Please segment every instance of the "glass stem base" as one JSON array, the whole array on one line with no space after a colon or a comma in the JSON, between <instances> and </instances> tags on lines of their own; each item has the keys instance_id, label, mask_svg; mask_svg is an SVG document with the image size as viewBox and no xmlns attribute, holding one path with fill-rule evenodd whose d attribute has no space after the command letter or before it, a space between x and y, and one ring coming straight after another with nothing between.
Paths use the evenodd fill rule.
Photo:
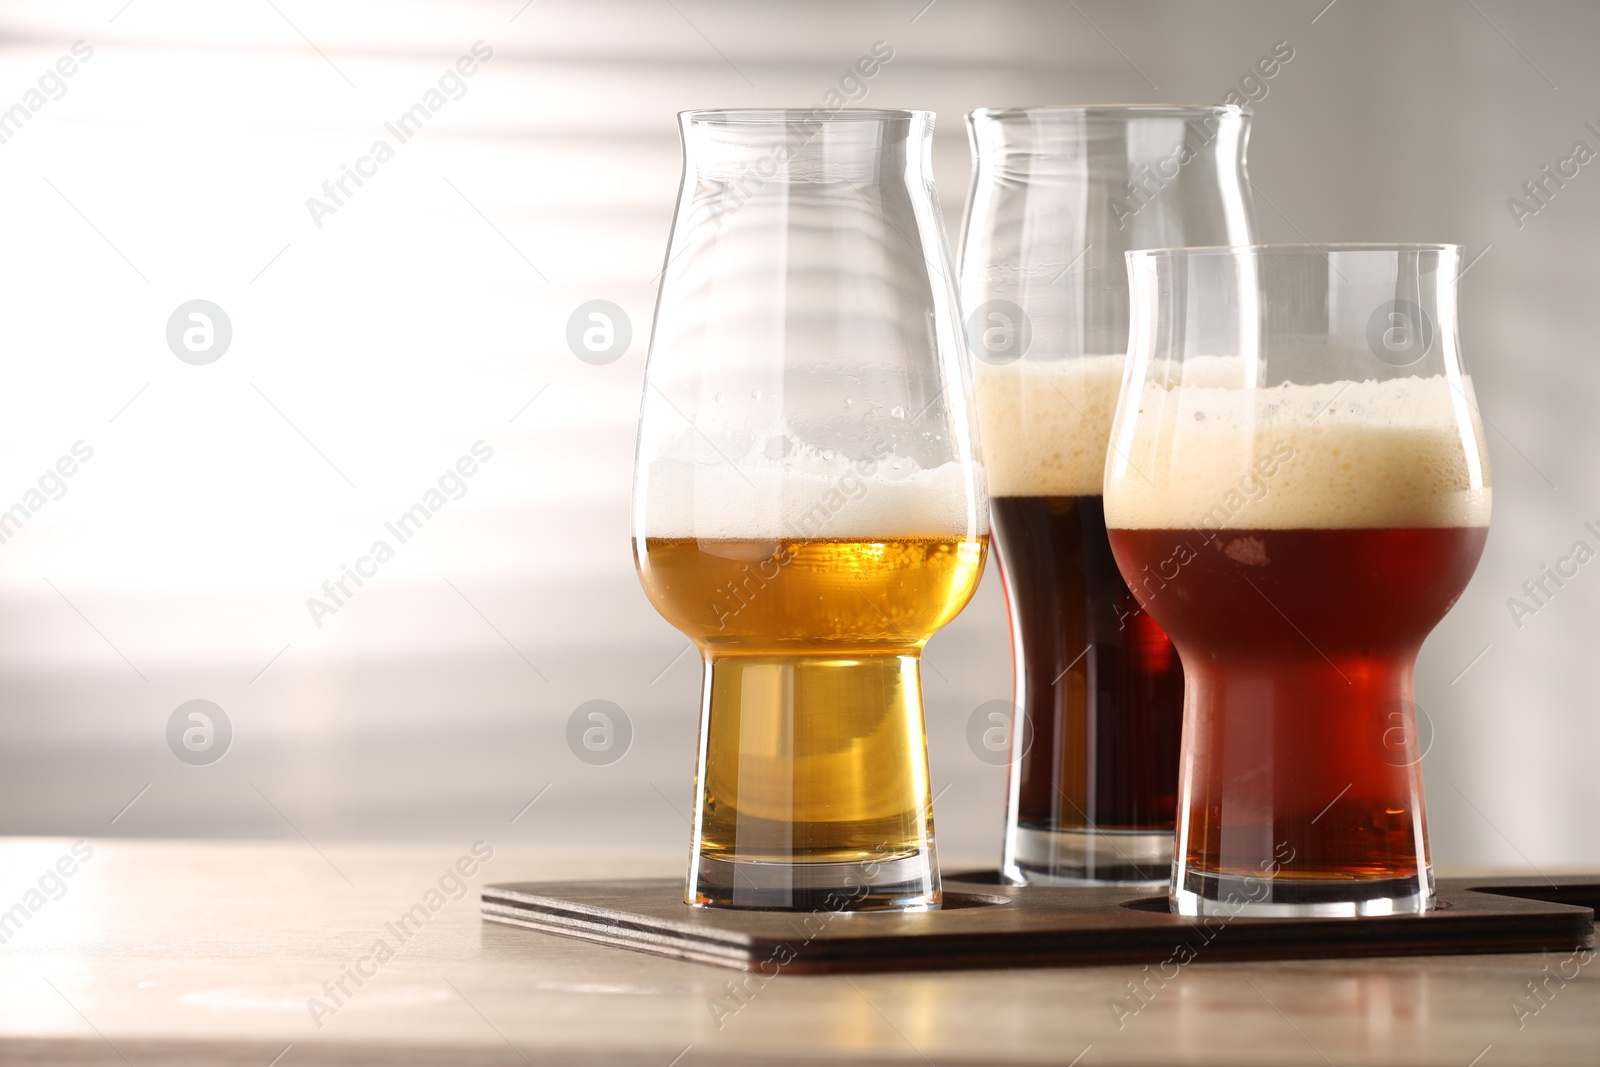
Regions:
<instances>
[{"instance_id":1,"label":"glass stem base","mask_svg":"<svg viewBox=\"0 0 1600 1067\"><path fill-rule=\"evenodd\" d=\"M703 906L800 910L911 910L938 907L940 888L934 845L918 658L913 652L851 654L847 651L791 655L713 655L707 662L695 822L686 901Z\"/></svg>"},{"instance_id":2,"label":"glass stem base","mask_svg":"<svg viewBox=\"0 0 1600 1067\"><path fill-rule=\"evenodd\" d=\"M1412 877L1376 879L1343 879L1309 880L1211 875L1184 869L1180 864L1169 899L1170 910L1175 914L1198 916L1306 918L1329 918L1419 914L1432 910L1436 903L1431 867Z\"/></svg>"},{"instance_id":3,"label":"glass stem base","mask_svg":"<svg viewBox=\"0 0 1600 1067\"><path fill-rule=\"evenodd\" d=\"M804 911L929 910L939 907L940 895L936 860L931 848L916 855L860 862L794 863L726 859L703 855L697 856L691 876L691 904L720 907Z\"/></svg>"},{"instance_id":4,"label":"glass stem base","mask_svg":"<svg viewBox=\"0 0 1600 1067\"><path fill-rule=\"evenodd\" d=\"M1013 826L1008 835L1002 873L1006 881L1019 885L1121 885L1147 887L1165 886L1170 879L1173 843L1173 831L1102 831L1079 829L1044 830Z\"/></svg>"}]
</instances>

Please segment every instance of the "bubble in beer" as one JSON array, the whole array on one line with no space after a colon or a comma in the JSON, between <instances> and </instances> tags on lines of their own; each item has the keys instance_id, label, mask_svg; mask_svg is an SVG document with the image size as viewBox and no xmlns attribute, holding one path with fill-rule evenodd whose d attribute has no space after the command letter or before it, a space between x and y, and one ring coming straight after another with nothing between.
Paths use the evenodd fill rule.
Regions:
<instances>
[{"instance_id":1,"label":"bubble in beer","mask_svg":"<svg viewBox=\"0 0 1600 1067\"><path fill-rule=\"evenodd\" d=\"M1059 359L1032 358L1005 368L979 363L974 377L990 493L994 496L1095 496L1101 493L1108 437L1120 391L1124 356L1105 355Z\"/></svg>"},{"instance_id":2,"label":"bubble in beer","mask_svg":"<svg viewBox=\"0 0 1600 1067\"><path fill-rule=\"evenodd\" d=\"M1197 386L1174 390L1157 380L1143 385L1140 418L1118 463L1106 468L1107 525L1117 529L1399 529L1485 526L1491 505L1488 458L1474 408L1471 379L1454 382L1435 376L1283 384L1266 389ZM1244 372L1239 360L1212 359L1218 378L1231 367L1236 381ZM1208 369L1201 358L1185 360L1185 377Z\"/></svg>"}]
</instances>

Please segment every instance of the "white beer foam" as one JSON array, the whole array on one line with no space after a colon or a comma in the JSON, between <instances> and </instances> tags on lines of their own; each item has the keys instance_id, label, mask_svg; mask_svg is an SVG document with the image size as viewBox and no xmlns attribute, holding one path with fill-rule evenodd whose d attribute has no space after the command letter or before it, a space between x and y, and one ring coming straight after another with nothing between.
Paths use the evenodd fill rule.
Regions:
<instances>
[{"instance_id":1,"label":"white beer foam","mask_svg":"<svg viewBox=\"0 0 1600 1067\"><path fill-rule=\"evenodd\" d=\"M1487 452L1470 378L1454 386L1442 376L1375 381L1344 381L1313 385L1286 384L1260 389L1196 386L1171 389L1157 380L1143 383L1139 417L1106 471L1106 519L1111 528L1297 529L1467 527L1488 525L1492 495ZM1185 362L1181 372L1186 381L1241 381L1244 364L1235 358Z\"/></svg>"},{"instance_id":2,"label":"white beer foam","mask_svg":"<svg viewBox=\"0 0 1600 1067\"><path fill-rule=\"evenodd\" d=\"M1109 437L1121 385L1124 357L1107 355L1059 359L1026 359L998 366L979 361L975 370L978 411L991 496L1100 496Z\"/></svg>"},{"instance_id":3,"label":"white beer foam","mask_svg":"<svg viewBox=\"0 0 1600 1067\"><path fill-rule=\"evenodd\" d=\"M729 540L824 539L880 540L897 537L952 537L958 539L988 534L982 468L952 463L925 470L908 460L891 456L875 461L823 461L811 453L787 464L703 464L662 457L648 467L644 514L638 517L646 537Z\"/></svg>"}]
</instances>

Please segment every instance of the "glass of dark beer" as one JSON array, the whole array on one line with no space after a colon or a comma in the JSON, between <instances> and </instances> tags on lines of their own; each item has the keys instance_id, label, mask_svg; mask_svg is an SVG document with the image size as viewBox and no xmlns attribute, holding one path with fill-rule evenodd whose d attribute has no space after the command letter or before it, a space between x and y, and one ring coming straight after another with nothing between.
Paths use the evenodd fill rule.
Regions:
<instances>
[{"instance_id":1,"label":"glass of dark beer","mask_svg":"<svg viewBox=\"0 0 1600 1067\"><path fill-rule=\"evenodd\" d=\"M1010 613L1014 680L1011 766L1002 873L1011 883L1164 882L1170 873L1182 700L1182 667L1168 638L1132 596L1116 568L1107 540L1101 494L1108 435L1123 374L1128 335L1127 249L1190 244L1249 244L1254 238L1244 166L1250 114L1236 106L1132 106L983 109L968 115L975 170L961 262L962 296L970 339L991 495L993 529Z\"/></svg>"},{"instance_id":2,"label":"glass of dark beer","mask_svg":"<svg viewBox=\"0 0 1600 1067\"><path fill-rule=\"evenodd\" d=\"M926 910L940 905L919 666L924 643L964 607L980 578L988 542L987 501L953 271L931 180L932 115L926 111L689 111L680 116L685 164L646 368L634 485L634 553L643 586L656 610L697 645L705 664L687 902L695 905L808 910Z\"/></svg>"},{"instance_id":3,"label":"glass of dark beer","mask_svg":"<svg viewBox=\"0 0 1600 1067\"><path fill-rule=\"evenodd\" d=\"M1457 326L1458 247L1446 244L1140 250L1127 254L1134 316L1128 377L1118 408L1104 486L1111 546L1126 582L1177 647L1185 672L1185 718L1171 907L1182 915L1363 916L1426 911L1434 899L1415 718L1414 663L1420 644L1462 593L1485 545L1491 498L1489 462L1473 387L1462 360Z\"/></svg>"}]
</instances>

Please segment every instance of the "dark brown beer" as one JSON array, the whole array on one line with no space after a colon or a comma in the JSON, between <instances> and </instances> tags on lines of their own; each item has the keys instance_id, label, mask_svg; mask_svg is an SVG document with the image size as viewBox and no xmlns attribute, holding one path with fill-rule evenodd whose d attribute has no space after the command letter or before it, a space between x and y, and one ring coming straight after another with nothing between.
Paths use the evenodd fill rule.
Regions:
<instances>
[{"instance_id":1,"label":"dark brown beer","mask_svg":"<svg viewBox=\"0 0 1600 1067\"><path fill-rule=\"evenodd\" d=\"M992 498L992 531L1005 581L1012 633L1017 700L1032 728L1031 746L1014 765L1017 829L1048 835L1060 832L1110 833L1109 846L1084 856L1077 871L1058 860L1047 873L1062 877L1124 881L1163 880L1170 873L1165 859L1144 860L1130 847L1118 850L1116 832L1170 833L1174 827L1183 690L1183 669L1171 642L1130 593L1112 555L1100 496ZM1026 855L1018 863L1030 874Z\"/></svg>"},{"instance_id":2,"label":"dark brown beer","mask_svg":"<svg viewBox=\"0 0 1600 1067\"><path fill-rule=\"evenodd\" d=\"M1426 891L1425 812L1395 798L1422 797L1412 711L1412 665L1421 643L1462 592L1485 545L1486 526L1399 529L1111 530L1109 536L1125 578L1150 615L1170 634L1188 670L1183 766L1188 807L1181 813L1177 847L1183 860L1186 884L1174 887L1217 900L1246 880L1272 876L1274 899L1292 899L1295 884L1379 878L1393 880L1399 897L1411 881ZM1282 868L1264 872L1260 857L1273 855ZM1308 885L1306 903L1318 902Z\"/></svg>"}]
</instances>

